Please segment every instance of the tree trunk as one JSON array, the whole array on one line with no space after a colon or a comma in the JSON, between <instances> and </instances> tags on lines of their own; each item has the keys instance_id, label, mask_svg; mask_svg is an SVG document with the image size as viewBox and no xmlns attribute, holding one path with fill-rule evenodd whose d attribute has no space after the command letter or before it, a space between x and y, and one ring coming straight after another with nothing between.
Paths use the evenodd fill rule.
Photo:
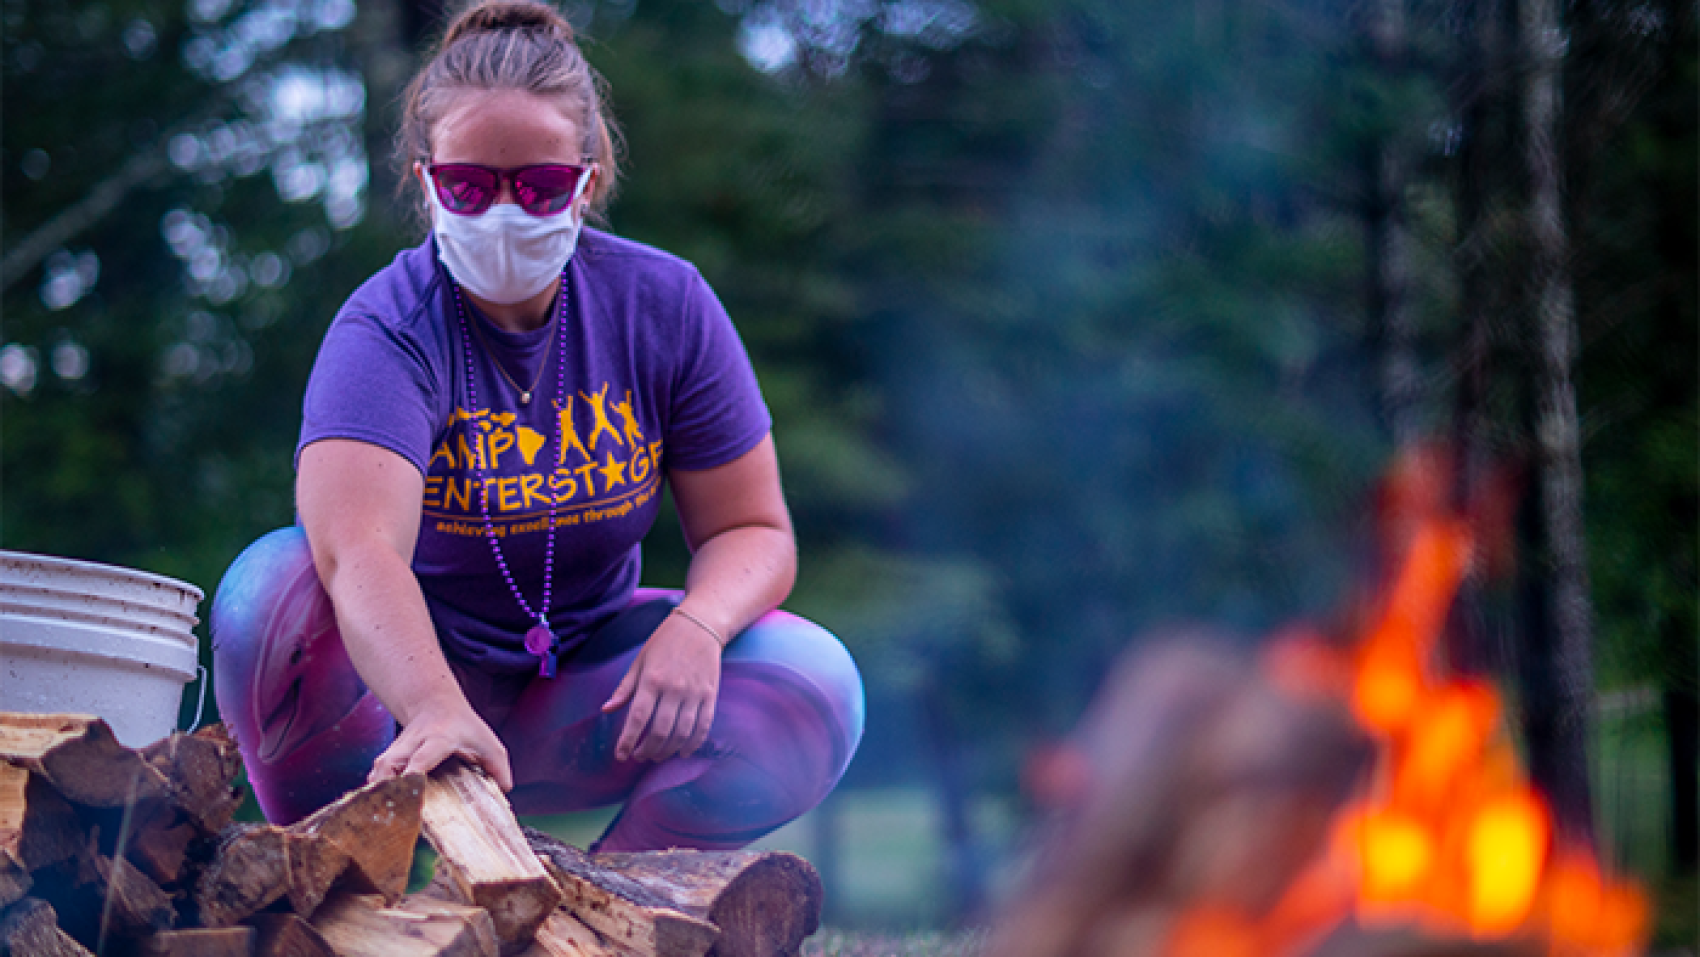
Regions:
<instances>
[{"instance_id":1,"label":"tree trunk","mask_svg":"<svg viewBox=\"0 0 1700 957\"><path fill-rule=\"evenodd\" d=\"M1700 861L1700 790L1697 786L1697 777L1700 773L1700 698L1690 689L1671 689L1664 692L1664 704L1671 783L1673 863L1680 873L1692 874Z\"/></svg>"},{"instance_id":2,"label":"tree trunk","mask_svg":"<svg viewBox=\"0 0 1700 957\"><path fill-rule=\"evenodd\" d=\"M1561 83L1565 39L1557 0L1522 0L1518 25L1525 63L1523 107L1525 167L1529 180L1527 217L1529 274L1534 340L1538 351L1533 411L1551 631L1552 737L1548 754L1531 754L1532 771L1553 799L1558 826L1567 834L1586 840L1593 836L1587 753L1593 693L1592 622L1583 521L1579 423L1572 375L1577 341L1570 241L1563 215L1562 108Z\"/></svg>"},{"instance_id":3,"label":"tree trunk","mask_svg":"<svg viewBox=\"0 0 1700 957\"><path fill-rule=\"evenodd\" d=\"M1367 225L1369 253L1368 296L1371 320L1381 339L1379 382L1382 412L1390 438L1396 446L1407 446L1420 439L1420 366L1416 348L1415 322L1409 294L1411 237L1404 198L1410 163L1397 134L1389 131L1370 146L1367 159L1368 193ZM1403 0L1374 0L1365 29L1372 58L1381 74L1395 83L1403 79L1407 43Z\"/></svg>"}]
</instances>

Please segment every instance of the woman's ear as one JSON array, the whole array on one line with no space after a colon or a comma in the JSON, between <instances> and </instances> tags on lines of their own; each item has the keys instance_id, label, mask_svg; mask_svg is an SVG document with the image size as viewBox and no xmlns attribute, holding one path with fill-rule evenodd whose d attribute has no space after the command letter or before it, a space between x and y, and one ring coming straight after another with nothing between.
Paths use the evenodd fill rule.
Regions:
<instances>
[{"instance_id":1,"label":"woman's ear","mask_svg":"<svg viewBox=\"0 0 1700 957\"><path fill-rule=\"evenodd\" d=\"M591 162L575 200L581 216L585 215L592 204L596 185L600 177L600 165L595 162Z\"/></svg>"},{"instance_id":2,"label":"woman's ear","mask_svg":"<svg viewBox=\"0 0 1700 957\"><path fill-rule=\"evenodd\" d=\"M431 185L423 163L415 161L412 166L412 172L422 191L421 197L428 209L430 206L430 195Z\"/></svg>"}]
</instances>

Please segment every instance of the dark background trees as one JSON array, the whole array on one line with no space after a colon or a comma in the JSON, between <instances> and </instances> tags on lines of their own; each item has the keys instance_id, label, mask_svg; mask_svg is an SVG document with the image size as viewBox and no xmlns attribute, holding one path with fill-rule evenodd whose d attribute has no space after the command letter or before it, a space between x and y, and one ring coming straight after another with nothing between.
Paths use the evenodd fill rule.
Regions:
<instances>
[{"instance_id":1,"label":"dark background trees","mask_svg":"<svg viewBox=\"0 0 1700 957\"><path fill-rule=\"evenodd\" d=\"M1029 749L1067 732L1110 662L1136 637L1189 618L1250 641L1286 621L1330 619L1366 576L1367 493L1398 443L1423 435L1455 438L1466 487L1496 465L1516 471L1527 510L1517 583L1480 581L1456 643L1458 663L1521 681L1524 727L1537 769L1581 829L1600 817L1587 789L1592 700L1599 689L1651 689L1667 729L1672 861L1694 867L1696 647L1695 34L1691 4L1500 0L1166 4L1019 0L631 0L571 6L624 127L629 173L609 226L697 261L740 325L771 405L805 561L792 605L843 634L869 677L870 735L846 785L935 784L953 849L951 900L967 909L984 893L985 844L966 808L976 794L1014 794ZM0 331L0 546L130 564L212 587L237 550L292 516L290 463L302 385L323 327L352 287L421 233L388 154L397 91L444 18L439 3L395 0L7 0L4 9L4 327ZM649 578L677 581L684 558L676 528L664 523L649 542Z\"/></svg>"}]
</instances>

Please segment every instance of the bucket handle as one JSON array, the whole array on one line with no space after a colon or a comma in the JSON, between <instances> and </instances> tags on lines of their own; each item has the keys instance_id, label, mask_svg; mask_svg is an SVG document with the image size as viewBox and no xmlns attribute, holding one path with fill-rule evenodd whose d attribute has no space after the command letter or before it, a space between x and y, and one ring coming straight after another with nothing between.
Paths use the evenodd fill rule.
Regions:
<instances>
[{"instance_id":1,"label":"bucket handle","mask_svg":"<svg viewBox=\"0 0 1700 957\"><path fill-rule=\"evenodd\" d=\"M200 727L203 714L206 694L209 681L209 672L205 666L197 662L196 667L197 675L195 680L198 684L197 705L194 717L187 731L192 732Z\"/></svg>"}]
</instances>

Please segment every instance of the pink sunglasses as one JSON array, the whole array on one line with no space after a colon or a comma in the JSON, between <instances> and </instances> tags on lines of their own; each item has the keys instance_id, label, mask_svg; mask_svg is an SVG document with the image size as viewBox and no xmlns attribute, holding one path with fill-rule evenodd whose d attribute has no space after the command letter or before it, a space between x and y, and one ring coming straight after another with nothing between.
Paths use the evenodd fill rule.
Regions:
<instances>
[{"instance_id":1,"label":"pink sunglasses","mask_svg":"<svg viewBox=\"0 0 1700 957\"><path fill-rule=\"evenodd\" d=\"M506 169L474 164L429 164L426 169L441 204L448 212L470 216L482 214L493 204L500 193L503 181L511 183L514 195L522 209L533 216L550 216L564 211L576 196L590 169L589 165L541 164Z\"/></svg>"}]
</instances>

